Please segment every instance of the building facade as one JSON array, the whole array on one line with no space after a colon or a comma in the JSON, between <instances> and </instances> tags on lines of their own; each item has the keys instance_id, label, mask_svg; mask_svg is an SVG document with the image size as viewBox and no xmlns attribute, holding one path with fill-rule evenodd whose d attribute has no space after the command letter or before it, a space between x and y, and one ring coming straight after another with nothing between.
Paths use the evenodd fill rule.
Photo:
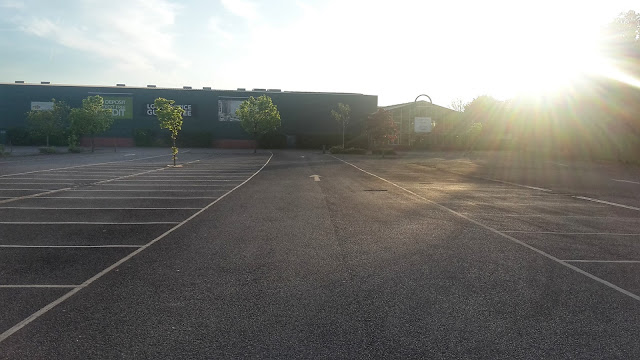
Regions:
<instances>
[{"instance_id":1,"label":"building facade","mask_svg":"<svg viewBox=\"0 0 640 360\"><path fill-rule=\"evenodd\" d=\"M31 110L45 110L52 106L52 99L64 101L72 107L80 107L84 98L98 94L105 99L105 107L112 110L114 122L111 128L95 140L98 146L131 146L140 145L141 139L156 136L160 131L153 103L155 99L161 97L172 100L184 109L182 137L193 137L199 139L198 143L216 147L248 147L252 145L249 135L243 129L234 113L240 103L251 96L256 97L263 95L270 96L281 114L282 126L277 132L281 142L290 147L314 147L335 145L339 143L342 129L330 116L331 110L340 102L351 106L353 124L348 130L355 135L362 130L363 122L367 115L377 110L377 96L351 93L331 93L297 92L261 89L218 90L207 88L199 89L185 88L160 88L150 85L146 87L110 86L88 86L41 84L0 83L0 132L5 134L17 129L26 129L26 113Z\"/></svg>"},{"instance_id":2,"label":"building facade","mask_svg":"<svg viewBox=\"0 0 640 360\"><path fill-rule=\"evenodd\" d=\"M458 113L448 108L433 104L426 101L416 101L405 103L381 107L383 109L390 112L392 117L398 128L398 136L393 145L410 148L432 145L438 142L437 134L446 132L456 120Z\"/></svg>"}]
</instances>

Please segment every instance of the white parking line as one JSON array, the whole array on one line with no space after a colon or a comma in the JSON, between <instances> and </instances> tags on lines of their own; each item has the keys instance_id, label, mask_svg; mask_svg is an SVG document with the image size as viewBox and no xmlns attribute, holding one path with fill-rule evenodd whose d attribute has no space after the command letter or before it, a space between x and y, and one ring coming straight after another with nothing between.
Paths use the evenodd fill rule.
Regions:
<instances>
[{"instance_id":1,"label":"white parking line","mask_svg":"<svg viewBox=\"0 0 640 360\"><path fill-rule=\"evenodd\" d=\"M82 285L0 285L0 288L72 288L77 289L82 287Z\"/></svg>"},{"instance_id":2,"label":"white parking line","mask_svg":"<svg viewBox=\"0 0 640 360\"><path fill-rule=\"evenodd\" d=\"M567 235L589 235L610 236L640 236L640 233L619 233L597 232L565 232L543 231L530 231L508 230L497 230L504 233L510 233L533 234L544 234Z\"/></svg>"},{"instance_id":3,"label":"white parking line","mask_svg":"<svg viewBox=\"0 0 640 360\"><path fill-rule=\"evenodd\" d=\"M48 181L32 183L27 182L9 183L4 182L0 181L0 185L72 185L75 183L59 183L61 182L52 183Z\"/></svg>"},{"instance_id":4,"label":"white parking line","mask_svg":"<svg viewBox=\"0 0 640 360\"><path fill-rule=\"evenodd\" d=\"M123 184L119 182L118 183L102 184L100 186L111 186L134 187L146 187L150 186L157 187L165 187L169 186L174 187L177 185L173 184L159 184L155 185L147 184ZM194 184L196 185L188 184L181 184L178 186L182 188L185 187L224 187L235 186L232 184Z\"/></svg>"},{"instance_id":5,"label":"white parking line","mask_svg":"<svg viewBox=\"0 0 640 360\"><path fill-rule=\"evenodd\" d=\"M569 167L569 165L557 162L551 161L546 161L549 163L564 167Z\"/></svg>"},{"instance_id":6,"label":"white parking line","mask_svg":"<svg viewBox=\"0 0 640 360\"><path fill-rule=\"evenodd\" d=\"M502 202L485 202L467 201L461 200L463 201L446 201L441 203L444 204L467 205L487 205L510 206L540 206L549 207L553 206L570 207L576 207L585 208L584 204L565 204L559 203L537 202L518 203ZM607 207L604 205L591 205L591 207Z\"/></svg>"},{"instance_id":7,"label":"white parking line","mask_svg":"<svg viewBox=\"0 0 640 360\"><path fill-rule=\"evenodd\" d=\"M25 196L15 197L3 200L0 201L0 204L2 204L20 200L41 197L43 197L47 195L65 191L72 190L71 186L66 188L58 189L54 190ZM93 184L98 184L109 183L107 182L123 179L142 174L145 174L150 172L162 170L164 168L159 168L161 169L150 170L137 174L129 175L108 180L97 182ZM92 182L96 179L91 179Z\"/></svg>"},{"instance_id":8,"label":"white parking line","mask_svg":"<svg viewBox=\"0 0 640 360\"><path fill-rule=\"evenodd\" d=\"M117 180L115 181L136 182L171 182L175 184L176 180L166 179L147 179L149 180L143 179L130 180L126 179L128 180ZM229 180L222 180L218 179L212 180L205 180L199 179L197 180L186 180L184 181L193 182L241 182L241 179Z\"/></svg>"},{"instance_id":9,"label":"white parking line","mask_svg":"<svg viewBox=\"0 0 640 360\"><path fill-rule=\"evenodd\" d=\"M516 238L496 229L484 224L436 202L428 199L395 183L381 177L365 170L353 164L332 155L328 155L358 170L396 187L416 197L459 217L502 237L533 251L549 259L600 283L632 298L640 302L640 296L622 288L610 282L596 276L575 266L526 243L517 239Z\"/></svg>"},{"instance_id":10,"label":"white parking line","mask_svg":"<svg viewBox=\"0 0 640 360\"><path fill-rule=\"evenodd\" d=\"M614 206L633 210L640 211L640 208L621 204L616 203L597 199L581 196L573 196L574 198L595 202Z\"/></svg>"},{"instance_id":11,"label":"white parking line","mask_svg":"<svg viewBox=\"0 0 640 360\"><path fill-rule=\"evenodd\" d=\"M34 178L57 180L62 176L68 177L70 179L74 179L74 177L83 176L100 178L105 177L109 177L104 174L100 174L90 173L83 172L83 173L74 174L64 173L48 173L44 175ZM21 175L10 178L11 180L15 179L19 179L32 178L33 175ZM107 175L114 175L112 173Z\"/></svg>"},{"instance_id":12,"label":"white parking line","mask_svg":"<svg viewBox=\"0 0 640 360\"><path fill-rule=\"evenodd\" d=\"M506 181L488 178L483 177L479 177L479 178L495 182L507 184L520 187L546 192L552 192L552 190L538 187L525 185Z\"/></svg>"},{"instance_id":13,"label":"white parking line","mask_svg":"<svg viewBox=\"0 0 640 360\"><path fill-rule=\"evenodd\" d=\"M193 189L189 190L183 189L74 189L66 191L71 193L74 192L204 192L221 191L225 191L228 189Z\"/></svg>"},{"instance_id":14,"label":"white parking line","mask_svg":"<svg viewBox=\"0 0 640 360\"><path fill-rule=\"evenodd\" d=\"M84 287L88 286L146 249L178 229L202 213L251 180L261 171L266 167L274 155L272 153L263 166L252 175L241 183L210 203L205 207L162 234L149 242L87 280L83 283L29 316L15 325L0 334L0 343L22 328L46 313L78 292Z\"/></svg>"},{"instance_id":15,"label":"white parking line","mask_svg":"<svg viewBox=\"0 0 640 360\"><path fill-rule=\"evenodd\" d=\"M444 171L458 175L467 177L469 176L471 177L485 180L495 182L512 185L514 186L526 188L539 191L548 192L552 192L552 190L544 188L526 185L496 179L479 176L460 173L454 171L444 170ZM342 162L344 160L338 159ZM349 164L353 166L355 165ZM442 170L444 169L440 169L438 170Z\"/></svg>"},{"instance_id":16,"label":"white parking line","mask_svg":"<svg viewBox=\"0 0 640 360\"><path fill-rule=\"evenodd\" d=\"M563 218L567 218L604 219L608 219L624 221L633 221L640 220L640 217L632 217L606 216L580 215L567 215L545 214L514 214L492 213L482 213L460 212L463 214L469 216L486 216L497 217L495 216L504 217L534 217Z\"/></svg>"},{"instance_id":17,"label":"white parking line","mask_svg":"<svg viewBox=\"0 0 640 360\"><path fill-rule=\"evenodd\" d=\"M56 193L71 189L72 188L67 188L59 189L51 191L40 193L30 195L26 196L16 197L7 198L4 200L0 200L0 204L3 204L19 200L41 197L43 197L42 196Z\"/></svg>"},{"instance_id":18,"label":"white parking line","mask_svg":"<svg viewBox=\"0 0 640 360\"><path fill-rule=\"evenodd\" d=\"M102 210L100 211L109 210L161 210L165 211L170 210L200 210L202 207L118 207L120 208L112 207L71 207L67 208L47 207L0 207L0 210L4 209L21 210L54 210L58 211L63 210Z\"/></svg>"},{"instance_id":19,"label":"white parking line","mask_svg":"<svg viewBox=\"0 0 640 360\"><path fill-rule=\"evenodd\" d=\"M129 162L161 157L167 157L170 155L159 155L157 156L152 156L148 157L129 160L112 161L110 162L98 163L82 165L72 166L68 167L56 168L42 170L38 170L20 173L1 175L0 174L0 178L5 177L17 176L20 175L37 173L42 172L49 172L59 170L86 167L103 165L104 164L112 164L125 162Z\"/></svg>"},{"instance_id":20,"label":"white parking line","mask_svg":"<svg viewBox=\"0 0 640 360\"><path fill-rule=\"evenodd\" d=\"M634 184L639 184L640 186L640 182L632 181L628 180L614 179L610 179L617 182L631 183Z\"/></svg>"},{"instance_id":21,"label":"white parking line","mask_svg":"<svg viewBox=\"0 0 640 360\"><path fill-rule=\"evenodd\" d=\"M640 263L640 261L638 260L561 260L567 262L590 263Z\"/></svg>"},{"instance_id":22,"label":"white parking line","mask_svg":"<svg viewBox=\"0 0 640 360\"><path fill-rule=\"evenodd\" d=\"M162 167L164 168L158 168L149 170L139 173L132 174L118 177L111 179L106 180L97 182L92 184L93 185L98 185L111 182L129 178L146 174L154 172L156 172L164 170L166 168Z\"/></svg>"},{"instance_id":23,"label":"white parking line","mask_svg":"<svg viewBox=\"0 0 640 360\"><path fill-rule=\"evenodd\" d=\"M243 175L184 175L174 174L172 175L154 175L144 176L144 178L164 178L179 179L186 178L184 179L197 178L211 178L238 177L243 178L247 176Z\"/></svg>"},{"instance_id":24,"label":"white parking line","mask_svg":"<svg viewBox=\"0 0 640 360\"><path fill-rule=\"evenodd\" d=\"M19 188L7 189L2 188L0 191L46 191L57 190L55 189L38 189L34 188L30 189Z\"/></svg>"},{"instance_id":25,"label":"white parking line","mask_svg":"<svg viewBox=\"0 0 640 360\"><path fill-rule=\"evenodd\" d=\"M55 179L49 178L46 179L47 183L54 184L60 184L56 181L77 181L75 182L82 181L98 181L102 178L106 178L103 175L102 177L92 178L59 178ZM19 177L15 178L10 179L12 180L44 180L43 177L27 177L25 178ZM0 184L2 184L1 181Z\"/></svg>"},{"instance_id":26,"label":"white parking line","mask_svg":"<svg viewBox=\"0 0 640 360\"><path fill-rule=\"evenodd\" d=\"M179 222L0 222L0 224L5 225L154 225L179 224Z\"/></svg>"},{"instance_id":27,"label":"white parking line","mask_svg":"<svg viewBox=\"0 0 640 360\"><path fill-rule=\"evenodd\" d=\"M142 247L142 245L0 245L0 248L138 248Z\"/></svg>"},{"instance_id":28,"label":"white parking line","mask_svg":"<svg viewBox=\"0 0 640 360\"><path fill-rule=\"evenodd\" d=\"M142 199L163 199L170 200L174 199L178 200L191 199L189 200L208 199L215 199L218 197L205 197L201 196L187 197L162 197L158 196L154 197L150 196L151 197L146 197L142 196L138 197L97 197L91 196L93 197L71 196L49 196L45 197L38 197L38 199L77 199L92 200L96 199L105 200L115 199L113 200ZM0 200L0 204L2 203Z\"/></svg>"}]
</instances>

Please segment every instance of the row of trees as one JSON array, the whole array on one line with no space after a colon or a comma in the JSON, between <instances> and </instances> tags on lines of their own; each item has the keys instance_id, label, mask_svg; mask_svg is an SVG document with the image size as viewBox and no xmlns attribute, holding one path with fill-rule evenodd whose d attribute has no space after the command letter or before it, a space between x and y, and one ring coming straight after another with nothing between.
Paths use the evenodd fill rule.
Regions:
<instances>
[{"instance_id":1,"label":"row of trees","mask_svg":"<svg viewBox=\"0 0 640 360\"><path fill-rule=\"evenodd\" d=\"M46 140L46 147L49 148L49 141L50 137L64 134L68 134L69 147L71 151L76 148L80 137L85 136L91 136L91 150L94 151L95 147L95 135L102 133L109 129L113 122L111 110L103 108L104 101L102 97L97 95L83 99L81 108L72 108L63 101L52 99L53 105L53 110L32 110L27 113L27 122L30 133L34 136L43 136Z\"/></svg>"},{"instance_id":2,"label":"row of trees","mask_svg":"<svg viewBox=\"0 0 640 360\"><path fill-rule=\"evenodd\" d=\"M398 130L397 126L392 117L391 113L381 108L374 113L369 115L365 121L365 131L369 148L377 146L382 146L397 139ZM346 128L351 119L351 110L350 106L339 102L336 107L330 113L332 118L339 123L342 131L342 149L345 149L345 136Z\"/></svg>"},{"instance_id":3,"label":"row of trees","mask_svg":"<svg viewBox=\"0 0 640 360\"><path fill-rule=\"evenodd\" d=\"M49 148L49 141L50 137L68 133L69 150L77 149L79 139L83 136L89 136L91 140L91 151L95 152L95 136L108 130L113 123L112 111L103 107L105 101L99 94L82 100L82 106L78 108L71 108L63 101L52 99L53 105L53 110L33 110L27 113L28 128L32 136L40 136L45 138L47 148ZM178 150L176 146L177 135L181 129L184 109L174 105L174 101L161 98L154 100L160 128L169 130L172 141L172 151L174 166L177 156Z\"/></svg>"}]
</instances>

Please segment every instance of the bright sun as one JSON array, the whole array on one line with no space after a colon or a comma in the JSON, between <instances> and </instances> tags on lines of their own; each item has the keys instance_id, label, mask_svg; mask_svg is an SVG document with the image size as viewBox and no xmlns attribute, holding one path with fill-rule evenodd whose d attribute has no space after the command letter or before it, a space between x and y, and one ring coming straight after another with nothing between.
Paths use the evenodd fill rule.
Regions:
<instances>
[{"instance_id":1,"label":"bright sun","mask_svg":"<svg viewBox=\"0 0 640 360\"><path fill-rule=\"evenodd\" d=\"M586 74L603 73L602 62L598 53L596 42L591 38L579 40L563 29L549 27L536 33L532 40L514 48L518 53L514 64L508 64L502 80L504 85L517 94L531 95L552 92L568 86L573 82Z\"/></svg>"},{"instance_id":2,"label":"bright sun","mask_svg":"<svg viewBox=\"0 0 640 360\"><path fill-rule=\"evenodd\" d=\"M561 9L554 13L545 7L531 6L521 17L507 18L494 14L495 18L483 23L483 34L488 40L483 49L487 52L488 61L483 66L491 75L488 79L490 84L489 91L507 98L519 95L536 95L553 92L569 86L585 74L604 74L606 70L603 61L598 52L599 33L602 25L593 21L597 14L593 13L577 16L571 8Z\"/></svg>"}]
</instances>

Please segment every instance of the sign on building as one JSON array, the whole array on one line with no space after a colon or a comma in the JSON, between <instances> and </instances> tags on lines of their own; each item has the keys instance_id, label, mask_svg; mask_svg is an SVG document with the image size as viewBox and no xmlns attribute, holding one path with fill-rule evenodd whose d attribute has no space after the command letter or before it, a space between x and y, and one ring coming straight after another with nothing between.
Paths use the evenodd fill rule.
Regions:
<instances>
[{"instance_id":1,"label":"sign on building","mask_svg":"<svg viewBox=\"0 0 640 360\"><path fill-rule=\"evenodd\" d=\"M53 110L54 108L54 103L52 102L38 102L32 101L31 104L31 110L34 111L46 111Z\"/></svg>"},{"instance_id":2,"label":"sign on building","mask_svg":"<svg viewBox=\"0 0 640 360\"><path fill-rule=\"evenodd\" d=\"M182 105L178 104L174 104L174 106L176 106L180 107L184 110L183 117L189 117L194 116L193 111L193 105L191 104ZM156 109L155 104L151 103L152 104L146 104L146 115L151 116L156 116Z\"/></svg>"},{"instance_id":3,"label":"sign on building","mask_svg":"<svg viewBox=\"0 0 640 360\"><path fill-rule=\"evenodd\" d=\"M414 122L414 132L417 133L430 133L432 130L432 119L429 117L415 117Z\"/></svg>"},{"instance_id":4,"label":"sign on building","mask_svg":"<svg viewBox=\"0 0 640 360\"><path fill-rule=\"evenodd\" d=\"M241 121L236 115L236 111L240 106L247 98L226 98L218 100L218 113L219 121Z\"/></svg>"},{"instance_id":5,"label":"sign on building","mask_svg":"<svg viewBox=\"0 0 640 360\"><path fill-rule=\"evenodd\" d=\"M133 119L133 98L129 96L121 96L105 95L101 95L104 101L103 109L111 109L113 118L117 120L118 119L130 120Z\"/></svg>"}]
</instances>

